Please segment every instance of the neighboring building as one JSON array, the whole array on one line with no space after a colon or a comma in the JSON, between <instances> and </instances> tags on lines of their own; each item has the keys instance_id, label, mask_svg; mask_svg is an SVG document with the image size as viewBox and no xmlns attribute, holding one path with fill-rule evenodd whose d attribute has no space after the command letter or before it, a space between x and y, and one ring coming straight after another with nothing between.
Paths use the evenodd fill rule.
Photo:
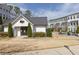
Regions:
<instances>
[{"instance_id":1,"label":"neighboring building","mask_svg":"<svg viewBox=\"0 0 79 59\"><path fill-rule=\"evenodd\" d=\"M55 19L49 20L49 25L50 27L55 29L56 30L60 29L60 27L62 31L65 31L76 32L77 28L78 25L79 27L79 13L76 13L72 14L62 17Z\"/></svg>"},{"instance_id":2,"label":"neighboring building","mask_svg":"<svg viewBox=\"0 0 79 59\"><path fill-rule=\"evenodd\" d=\"M14 34L14 36L18 36L27 35L25 34L26 32L25 33L27 26L28 28L28 23L30 23L31 24L32 32L46 32L47 24L47 17L32 17L28 18L23 15L19 15L19 16L12 20L6 20L4 24L3 23L4 28L4 32L8 32L8 24L11 23L12 23L13 30Z\"/></svg>"}]
</instances>

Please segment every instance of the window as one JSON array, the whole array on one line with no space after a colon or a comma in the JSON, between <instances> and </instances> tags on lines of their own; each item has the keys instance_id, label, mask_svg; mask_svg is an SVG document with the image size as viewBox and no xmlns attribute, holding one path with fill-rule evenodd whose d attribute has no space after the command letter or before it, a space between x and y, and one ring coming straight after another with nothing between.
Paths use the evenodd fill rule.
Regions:
<instances>
[{"instance_id":1,"label":"window","mask_svg":"<svg viewBox=\"0 0 79 59\"><path fill-rule=\"evenodd\" d=\"M10 14L10 11L9 12Z\"/></svg>"},{"instance_id":2,"label":"window","mask_svg":"<svg viewBox=\"0 0 79 59\"><path fill-rule=\"evenodd\" d=\"M72 20L72 15L71 18Z\"/></svg>"},{"instance_id":3,"label":"window","mask_svg":"<svg viewBox=\"0 0 79 59\"><path fill-rule=\"evenodd\" d=\"M24 23L23 19L22 21L21 19L20 23Z\"/></svg>"},{"instance_id":4,"label":"window","mask_svg":"<svg viewBox=\"0 0 79 59\"><path fill-rule=\"evenodd\" d=\"M75 26L75 21L74 24Z\"/></svg>"},{"instance_id":5,"label":"window","mask_svg":"<svg viewBox=\"0 0 79 59\"><path fill-rule=\"evenodd\" d=\"M72 26L72 21L71 24Z\"/></svg>"},{"instance_id":6,"label":"window","mask_svg":"<svg viewBox=\"0 0 79 59\"><path fill-rule=\"evenodd\" d=\"M4 11L6 10L4 9L3 9Z\"/></svg>"},{"instance_id":7,"label":"window","mask_svg":"<svg viewBox=\"0 0 79 59\"><path fill-rule=\"evenodd\" d=\"M75 16L73 16L73 19L75 19Z\"/></svg>"},{"instance_id":8,"label":"window","mask_svg":"<svg viewBox=\"0 0 79 59\"><path fill-rule=\"evenodd\" d=\"M67 17L67 21L69 18L70 17Z\"/></svg>"},{"instance_id":9,"label":"window","mask_svg":"<svg viewBox=\"0 0 79 59\"><path fill-rule=\"evenodd\" d=\"M5 15L3 15L3 19L5 19Z\"/></svg>"},{"instance_id":10,"label":"window","mask_svg":"<svg viewBox=\"0 0 79 59\"><path fill-rule=\"evenodd\" d=\"M77 15L77 18L79 18L79 15Z\"/></svg>"},{"instance_id":11,"label":"window","mask_svg":"<svg viewBox=\"0 0 79 59\"><path fill-rule=\"evenodd\" d=\"M78 26L78 21L76 23Z\"/></svg>"},{"instance_id":12,"label":"window","mask_svg":"<svg viewBox=\"0 0 79 59\"><path fill-rule=\"evenodd\" d=\"M8 10L5 11L8 12Z\"/></svg>"}]
</instances>

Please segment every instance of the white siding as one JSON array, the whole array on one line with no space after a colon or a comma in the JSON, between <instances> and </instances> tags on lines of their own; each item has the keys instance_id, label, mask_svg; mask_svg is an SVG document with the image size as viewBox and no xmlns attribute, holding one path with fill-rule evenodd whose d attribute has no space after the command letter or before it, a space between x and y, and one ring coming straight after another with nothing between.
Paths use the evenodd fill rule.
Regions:
<instances>
[{"instance_id":1,"label":"white siding","mask_svg":"<svg viewBox=\"0 0 79 59\"><path fill-rule=\"evenodd\" d=\"M46 27L34 27L36 28L36 32L46 32Z\"/></svg>"},{"instance_id":2,"label":"white siding","mask_svg":"<svg viewBox=\"0 0 79 59\"><path fill-rule=\"evenodd\" d=\"M27 27L29 22L29 20L23 17L22 18L18 18L19 20L14 23L12 27L13 27L14 31L14 36L21 36L21 32L20 27ZM33 26L30 22L31 26L31 27L33 31ZM23 23L19 22L21 21L25 21Z\"/></svg>"},{"instance_id":3,"label":"white siding","mask_svg":"<svg viewBox=\"0 0 79 59\"><path fill-rule=\"evenodd\" d=\"M8 26L5 26L4 28L4 32L8 32Z\"/></svg>"},{"instance_id":4,"label":"white siding","mask_svg":"<svg viewBox=\"0 0 79 59\"><path fill-rule=\"evenodd\" d=\"M28 20L27 22L24 18L20 18L13 26L14 27L26 26L28 26ZM24 23L20 23L21 20L25 22Z\"/></svg>"},{"instance_id":5,"label":"white siding","mask_svg":"<svg viewBox=\"0 0 79 59\"><path fill-rule=\"evenodd\" d=\"M14 27L14 36L21 36L20 27L16 27L15 29Z\"/></svg>"},{"instance_id":6,"label":"white siding","mask_svg":"<svg viewBox=\"0 0 79 59\"><path fill-rule=\"evenodd\" d=\"M20 28L17 28L17 36L21 36L21 33Z\"/></svg>"},{"instance_id":7,"label":"white siding","mask_svg":"<svg viewBox=\"0 0 79 59\"><path fill-rule=\"evenodd\" d=\"M29 23L28 19L22 18L20 18L17 22L13 24L13 28L18 27L24 26L28 26L28 22ZM31 27L33 31L33 25L31 23ZM25 22L24 23L20 23L21 20Z\"/></svg>"}]
</instances>

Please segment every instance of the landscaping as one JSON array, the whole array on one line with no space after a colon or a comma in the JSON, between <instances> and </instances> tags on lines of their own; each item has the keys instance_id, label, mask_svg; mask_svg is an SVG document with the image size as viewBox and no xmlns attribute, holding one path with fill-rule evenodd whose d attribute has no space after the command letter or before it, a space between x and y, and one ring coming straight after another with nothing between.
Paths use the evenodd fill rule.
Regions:
<instances>
[{"instance_id":1,"label":"landscaping","mask_svg":"<svg viewBox=\"0 0 79 59\"><path fill-rule=\"evenodd\" d=\"M53 37L30 37L32 38L28 37L30 38L26 37L22 37L10 38L0 38L1 39L3 40L0 40L0 53L13 53L22 52L35 50L39 50L52 48L56 48L63 47L65 45L71 46L74 45L79 45L79 40L78 42L79 38L75 36L74 36L59 35L58 33L57 33L53 33Z\"/></svg>"}]
</instances>

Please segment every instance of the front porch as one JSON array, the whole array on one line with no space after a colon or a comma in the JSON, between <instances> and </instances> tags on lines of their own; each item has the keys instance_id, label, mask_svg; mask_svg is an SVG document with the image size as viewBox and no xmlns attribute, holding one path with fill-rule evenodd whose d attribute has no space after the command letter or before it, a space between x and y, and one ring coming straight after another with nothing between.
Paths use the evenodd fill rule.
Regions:
<instances>
[{"instance_id":1,"label":"front porch","mask_svg":"<svg viewBox=\"0 0 79 59\"><path fill-rule=\"evenodd\" d=\"M18 37L21 36L26 36L27 34L27 26L22 26L20 27L15 27L14 30L14 34L15 38L17 35Z\"/></svg>"}]
</instances>

